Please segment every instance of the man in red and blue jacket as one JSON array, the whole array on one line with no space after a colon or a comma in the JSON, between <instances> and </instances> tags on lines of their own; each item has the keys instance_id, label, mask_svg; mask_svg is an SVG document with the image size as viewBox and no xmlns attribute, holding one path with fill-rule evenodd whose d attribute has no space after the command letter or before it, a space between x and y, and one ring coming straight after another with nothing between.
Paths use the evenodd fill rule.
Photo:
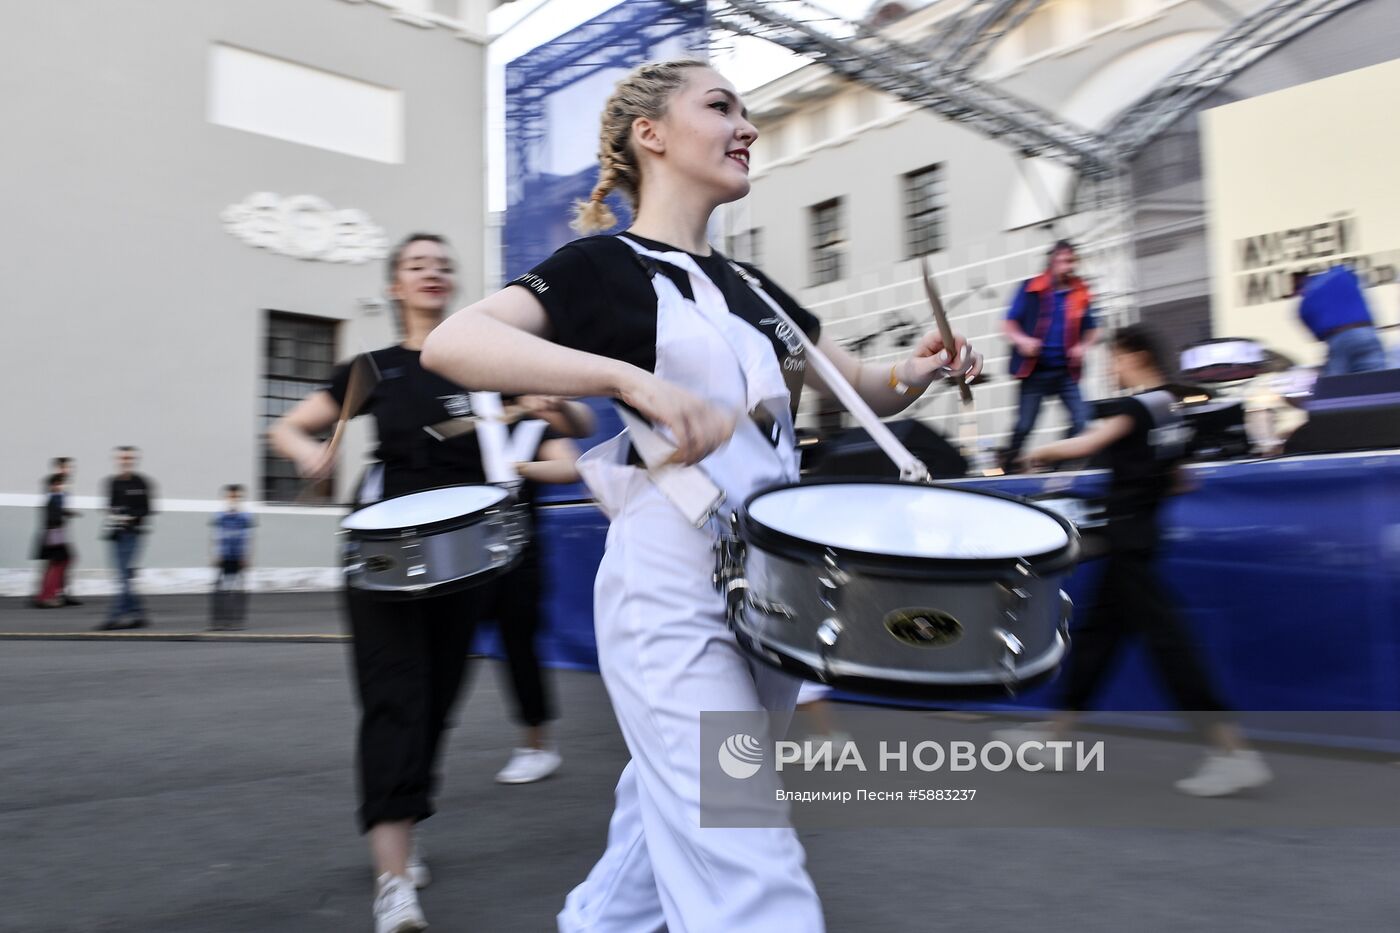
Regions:
<instances>
[{"instance_id":1,"label":"man in red and blue jacket","mask_svg":"<svg viewBox=\"0 0 1400 933\"><path fill-rule=\"evenodd\" d=\"M1058 395L1071 420L1068 436L1078 435L1086 425L1088 411L1078 387L1085 351L1097 340L1098 330L1087 285L1074 273L1076 256L1072 243L1061 240L1050 249L1046 271L1023 283L1010 307L1004 325L1004 333L1011 345L1010 373L1021 382L1017 422L1002 461L1008 470L1014 467L1026 438L1033 429L1045 397Z\"/></svg>"}]
</instances>

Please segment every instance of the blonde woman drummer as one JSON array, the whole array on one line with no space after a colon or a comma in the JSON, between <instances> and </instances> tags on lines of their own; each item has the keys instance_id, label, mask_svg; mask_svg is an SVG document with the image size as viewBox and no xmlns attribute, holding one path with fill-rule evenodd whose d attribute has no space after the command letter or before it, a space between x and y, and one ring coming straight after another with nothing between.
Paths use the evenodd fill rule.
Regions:
<instances>
[{"instance_id":1,"label":"blonde woman drummer","mask_svg":"<svg viewBox=\"0 0 1400 933\"><path fill-rule=\"evenodd\" d=\"M360 825L369 838L377 880L374 910L376 933L400 933L426 927L415 889L427 883L427 869L417 855L412 832L414 825L432 814L442 736L463 682L475 624L483 604L494 601L502 614L518 604L481 589L395 602L377 601L347 587L345 603L352 638L355 681L361 712L357 750ZM440 439L423 428L472 414L472 402L463 382L451 382L420 366L422 342L439 323L456 287L455 265L444 237L413 233L398 245L388 262L389 293L400 309L403 340L369 355L378 378L364 403L345 415L372 414L377 432L376 459L355 493L356 506L441 486L485 483L483 452L474 431ZM352 365L338 367L329 386L310 395L284 416L269 433L273 446L307 478L327 477L333 452L317 438L339 421L350 390ZM538 462L520 466L526 479L571 482L578 450L560 436L542 443ZM536 397L527 405L563 437L591 434L592 413L582 404ZM519 569L504 578L512 592L539 595L537 582L512 579L538 565L528 553ZM539 708L538 721L526 722L536 740L541 737L544 697L521 706ZM513 631L509 619L502 619L502 641L533 637L533 631ZM534 692L540 693L538 662L534 662Z\"/></svg>"},{"instance_id":2,"label":"blonde woman drummer","mask_svg":"<svg viewBox=\"0 0 1400 933\"><path fill-rule=\"evenodd\" d=\"M635 220L624 235L589 237L570 243L502 291L450 317L424 344L424 365L450 379L467 378L501 392L613 397L651 421L674 444L676 461L702 465L733 506L758 487L798 478L792 415L807 368L802 342L705 239L713 211L749 193L749 148L757 134L732 83L702 63L684 61L642 65L618 84L602 112L598 185L579 211L575 228L586 233L612 228L616 220L602 199L620 191L635 207ZM579 469L612 522L595 589L595 621L601 672L632 759L621 775L606 850L586 880L571 892L557 921L562 931L818 931L824 919L793 830L699 828L699 715L702 710L792 710L798 682L749 659L725 626L723 603L713 587L712 531L697 529L651 480L624 434L581 457ZM929 334L896 366L864 366L826 337L819 344L878 414L902 411L948 368L941 339ZM820 322L759 272L747 270L813 340L820 338ZM982 361L959 341L956 368L976 374Z\"/></svg>"}]
</instances>

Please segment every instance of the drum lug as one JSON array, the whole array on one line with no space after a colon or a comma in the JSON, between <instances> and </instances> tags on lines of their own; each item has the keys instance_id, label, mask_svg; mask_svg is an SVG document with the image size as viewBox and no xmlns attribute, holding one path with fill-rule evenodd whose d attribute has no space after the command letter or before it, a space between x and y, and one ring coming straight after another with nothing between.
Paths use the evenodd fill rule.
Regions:
<instances>
[{"instance_id":1,"label":"drum lug","mask_svg":"<svg viewBox=\"0 0 1400 933\"><path fill-rule=\"evenodd\" d=\"M405 568L404 573L406 577L422 576L426 572L426 566L422 557L421 539L415 536L412 531L404 531L400 548Z\"/></svg>"},{"instance_id":2,"label":"drum lug","mask_svg":"<svg viewBox=\"0 0 1400 933\"><path fill-rule=\"evenodd\" d=\"M824 574L817 579L820 589L818 595L820 601L825 608L834 612L838 607L840 589L850 582L850 575L840 568L834 551L828 548L823 558Z\"/></svg>"},{"instance_id":3,"label":"drum lug","mask_svg":"<svg viewBox=\"0 0 1400 933\"><path fill-rule=\"evenodd\" d=\"M1013 681L1015 676L1018 661L1024 653L1024 645L1016 635L1005 629L998 627L993 630L993 636L1000 644L1002 650L999 663L1005 673L1008 682Z\"/></svg>"},{"instance_id":4,"label":"drum lug","mask_svg":"<svg viewBox=\"0 0 1400 933\"><path fill-rule=\"evenodd\" d=\"M1008 621L1012 623L1019 621L1021 611L1029 601L1031 595L1028 590L1020 586L1004 584L999 584L1005 601L1004 614Z\"/></svg>"},{"instance_id":5,"label":"drum lug","mask_svg":"<svg viewBox=\"0 0 1400 933\"><path fill-rule=\"evenodd\" d=\"M830 656L834 653L844 629L838 618L828 617L819 624L815 633L819 644L819 648L822 664L818 673L822 682L830 682Z\"/></svg>"},{"instance_id":6,"label":"drum lug","mask_svg":"<svg viewBox=\"0 0 1400 933\"><path fill-rule=\"evenodd\" d=\"M1059 633L1067 646L1070 642L1070 624L1073 613L1074 604L1072 599L1066 591L1060 589L1061 607L1061 616L1059 624Z\"/></svg>"}]
</instances>

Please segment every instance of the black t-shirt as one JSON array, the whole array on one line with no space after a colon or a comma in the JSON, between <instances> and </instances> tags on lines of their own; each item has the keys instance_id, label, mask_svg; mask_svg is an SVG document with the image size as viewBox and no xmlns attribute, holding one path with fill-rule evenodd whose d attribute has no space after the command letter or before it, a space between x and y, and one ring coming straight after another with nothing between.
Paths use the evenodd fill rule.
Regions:
<instances>
[{"instance_id":1,"label":"black t-shirt","mask_svg":"<svg viewBox=\"0 0 1400 933\"><path fill-rule=\"evenodd\" d=\"M542 304L551 323L554 343L630 363L650 372L656 370L657 300L645 260L616 236L595 236L573 241L509 284L529 289ZM771 341L789 389L795 411L807 360L800 343L717 250L706 256L688 254L720 290L730 310L764 333ZM743 268L759 280L764 290L814 342L820 337L820 321L759 271L746 263ZM662 262L655 265L674 282L683 297L694 299L688 276L683 270ZM629 233L627 237L652 250L681 252L674 247Z\"/></svg>"},{"instance_id":2,"label":"black t-shirt","mask_svg":"<svg viewBox=\"0 0 1400 933\"><path fill-rule=\"evenodd\" d=\"M359 411L351 415L368 414L375 419L377 443L374 456L383 466L383 498L451 485L484 483L486 479L479 445L475 431L439 440L423 428L456 418L474 415L468 390L421 367L421 352L396 345L369 353L380 377ZM345 402L353 360L337 366L326 389L339 406ZM528 498L531 493L528 482L521 494Z\"/></svg>"},{"instance_id":3,"label":"black t-shirt","mask_svg":"<svg viewBox=\"0 0 1400 933\"><path fill-rule=\"evenodd\" d=\"M153 496L151 485L143 476L134 473L126 477L115 475L108 478L108 508L113 514L132 517L132 521L124 527L129 530L138 532L142 530L146 519L151 513Z\"/></svg>"},{"instance_id":4,"label":"black t-shirt","mask_svg":"<svg viewBox=\"0 0 1400 933\"><path fill-rule=\"evenodd\" d=\"M1112 473L1106 499L1106 534L1114 547L1123 550L1154 550L1159 540L1158 515L1162 502L1170 493L1176 468L1185 457L1191 430L1175 407L1176 398L1165 389L1155 389L1134 396L1104 400L1096 403L1096 416L1103 419L1123 414L1133 421L1132 431L1105 450L1104 460Z\"/></svg>"}]
</instances>

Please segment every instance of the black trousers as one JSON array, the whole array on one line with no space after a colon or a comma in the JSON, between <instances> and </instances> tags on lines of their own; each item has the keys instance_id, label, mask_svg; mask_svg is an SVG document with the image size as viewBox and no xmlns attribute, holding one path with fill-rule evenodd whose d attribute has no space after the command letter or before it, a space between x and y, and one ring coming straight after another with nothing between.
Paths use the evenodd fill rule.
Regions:
<instances>
[{"instance_id":1,"label":"black trousers","mask_svg":"<svg viewBox=\"0 0 1400 933\"><path fill-rule=\"evenodd\" d=\"M508 574L481 590L481 618L497 620L512 687L515 714L519 722L528 726L537 726L554 718L553 708L536 649L536 639L541 623L541 604L543 585L540 552L533 542L527 546L519 564Z\"/></svg>"},{"instance_id":2,"label":"black trousers","mask_svg":"<svg viewBox=\"0 0 1400 933\"><path fill-rule=\"evenodd\" d=\"M241 560L233 559L225 559L220 562L218 576L211 594L210 617L212 625L241 625L246 621L247 603L247 593L244 585L243 564Z\"/></svg>"},{"instance_id":3,"label":"black trousers","mask_svg":"<svg viewBox=\"0 0 1400 933\"><path fill-rule=\"evenodd\" d=\"M1140 635L1178 710L1186 714L1198 729L1223 719L1227 708L1216 691L1187 628L1156 571L1153 553L1146 551L1109 550L1095 602L1071 632L1073 640L1062 688L1062 708L1077 711L1086 709L1130 636Z\"/></svg>"},{"instance_id":4,"label":"black trousers","mask_svg":"<svg viewBox=\"0 0 1400 933\"><path fill-rule=\"evenodd\" d=\"M432 801L439 782L440 742L466 676L470 648L477 618L477 598L473 590L416 600L388 601L373 599L349 587L344 593L351 632L355 679L361 710L357 750L357 773L360 796L359 819L363 832L382 822L425 819L434 812Z\"/></svg>"},{"instance_id":5,"label":"black trousers","mask_svg":"<svg viewBox=\"0 0 1400 933\"><path fill-rule=\"evenodd\" d=\"M541 573L538 550L531 544L513 571L486 586L427 599L396 601L375 600L347 587L345 596L351 631L355 678L361 709L357 754L360 823L365 832L379 822L425 819L434 812L432 801L440 782L441 741L468 673L469 655L475 629L481 618L498 618L518 716L526 725L538 725L553 717L534 643L540 620Z\"/></svg>"}]
</instances>

